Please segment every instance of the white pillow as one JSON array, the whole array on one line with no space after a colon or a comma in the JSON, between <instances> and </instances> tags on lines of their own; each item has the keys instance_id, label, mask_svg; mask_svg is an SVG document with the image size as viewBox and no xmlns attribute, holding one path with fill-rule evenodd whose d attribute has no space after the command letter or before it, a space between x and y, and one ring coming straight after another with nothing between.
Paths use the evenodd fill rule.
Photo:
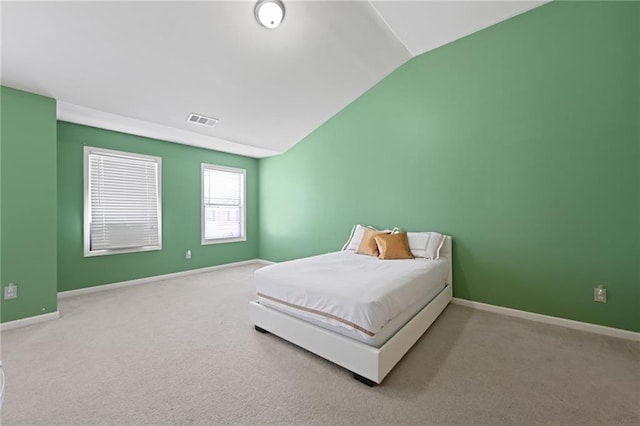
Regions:
<instances>
[{"instance_id":1,"label":"white pillow","mask_svg":"<svg viewBox=\"0 0 640 426\"><path fill-rule=\"evenodd\" d=\"M417 257L436 260L439 259L440 251L443 246L447 236L434 232L407 232L408 241L412 254Z\"/></svg>"},{"instance_id":2,"label":"white pillow","mask_svg":"<svg viewBox=\"0 0 640 426\"><path fill-rule=\"evenodd\" d=\"M377 230L377 229L371 226L356 224L352 229L351 235L345 244L342 249L343 251L348 250L352 251L356 251L359 246L363 236L366 229L370 229ZM395 232L399 229L397 228L393 228L393 230L385 230L380 232L386 232L390 233Z\"/></svg>"},{"instance_id":3,"label":"white pillow","mask_svg":"<svg viewBox=\"0 0 640 426\"><path fill-rule=\"evenodd\" d=\"M376 229L369 226L365 226L358 224L352 228L351 235L345 244L342 249L343 251L347 250L356 251L362 239L365 229Z\"/></svg>"}]
</instances>

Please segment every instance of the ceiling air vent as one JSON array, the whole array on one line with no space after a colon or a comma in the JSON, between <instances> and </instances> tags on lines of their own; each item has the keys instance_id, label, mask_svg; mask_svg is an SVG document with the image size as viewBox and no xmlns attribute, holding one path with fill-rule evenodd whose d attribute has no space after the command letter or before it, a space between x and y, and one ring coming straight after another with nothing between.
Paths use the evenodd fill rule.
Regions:
<instances>
[{"instance_id":1,"label":"ceiling air vent","mask_svg":"<svg viewBox=\"0 0 640 426\"><path fill-rule=\"evenodd\" d=\"M191 123L209 127L214 127L217 123L219 120L215 118L207 117L202 115L191 113L187 119L188 122Z\"/></svg>"}]
</instances>

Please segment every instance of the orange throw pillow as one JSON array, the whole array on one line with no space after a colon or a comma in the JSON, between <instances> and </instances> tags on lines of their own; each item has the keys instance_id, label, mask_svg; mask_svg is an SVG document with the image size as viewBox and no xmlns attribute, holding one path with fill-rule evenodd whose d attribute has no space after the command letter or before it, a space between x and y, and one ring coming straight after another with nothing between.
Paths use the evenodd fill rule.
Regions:
<instances>
[{"instance_id":1,"label":"orange throw pillow","mask_svg":"<svg viewBox=\"0 0 640 426\"><path fill-rule=\"evenodd\" d=\"M414 259L413 253L411 253L406 232L400 232L402 233L374 235L374 239L377 244L379 252L379 259Z\"/></svg>"},{"instance_id":2,"label":"orange throw pillow","mask_svg":"<svg viewBox=\"0 0 640 426\"><path fill-rule=\"evenodd\" d=\"M389 233L379 231L372 229L365 229L362 239L358 248L356 251L356 254L361 254L373 256L378 256L379 254L378 246L374 238L378 235L385 235Z\"/></svg>"}]
</instances>

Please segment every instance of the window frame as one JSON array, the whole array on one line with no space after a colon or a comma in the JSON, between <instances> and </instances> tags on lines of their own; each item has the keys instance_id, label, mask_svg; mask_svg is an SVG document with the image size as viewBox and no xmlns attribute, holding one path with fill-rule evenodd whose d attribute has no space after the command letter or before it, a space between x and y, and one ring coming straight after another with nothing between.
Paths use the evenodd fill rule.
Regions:
<instances>
[{"instance_id":1,"label":"window frame","mask_svg":"<svg viewBox=\"0 0 640 426\"><path fill-rule=\"evenodd\" d=\"M162 250L163 246L162 211L162 157L137 153L121 151L89 146L84 146L83 151L83 247L84 257L88 257L139 252L158 251ZM157 219L158 239L158 245L118 249L109 249L91 250L90 242L91 234L90 228L91 224L91 197L90 193L91 183L89 156L94 153L131 158L143 159L155 162L157 169L157 193L158 215Z\"/></svg>"},{"instance_id":2,"label":"window frame","mask_svg":"<svg viewBox=\"0 0 640 426\"><path fill-rule=\"evenodd\" d=\"M247 240L246 223L246 169L218 165L207 163L201 163L201 198L200 202L201 206L201 245L222 244L236 242L242 242ZM205 171L207 169L216 171L231 172L240 174L242 177L240 204L240 210L241 218L240 222L241 226L241 237L208 239L205 238L205 187L204 183L205 179Z\"/></svg>"}]
</instances>

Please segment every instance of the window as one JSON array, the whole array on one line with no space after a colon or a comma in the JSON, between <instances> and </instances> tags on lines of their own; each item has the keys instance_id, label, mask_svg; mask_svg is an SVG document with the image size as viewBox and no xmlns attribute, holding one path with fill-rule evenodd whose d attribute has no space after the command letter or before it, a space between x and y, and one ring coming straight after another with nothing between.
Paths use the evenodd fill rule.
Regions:
<instances>
[{"instance_id":1,"label":"window","mask_svg":"<svg viewBox=\"0 0 640 426\"><path fill-rule=\"evenodd\" d=\"M161 157L156 157L89 147L84 147L84 256L90 256L152 250L160 250L162 246L161 197Z\"/></svg>"},{"instance_id":2,"label":"window","mask_svg":"<svg viewBox=\"0 0 640 426\"><path fill-rule=\"evenodd\" d=\"M245 227L245 180L246 170L212 165L202 163L202 244L220 243L246 240Z\"/></svg>"}]
</instances>

